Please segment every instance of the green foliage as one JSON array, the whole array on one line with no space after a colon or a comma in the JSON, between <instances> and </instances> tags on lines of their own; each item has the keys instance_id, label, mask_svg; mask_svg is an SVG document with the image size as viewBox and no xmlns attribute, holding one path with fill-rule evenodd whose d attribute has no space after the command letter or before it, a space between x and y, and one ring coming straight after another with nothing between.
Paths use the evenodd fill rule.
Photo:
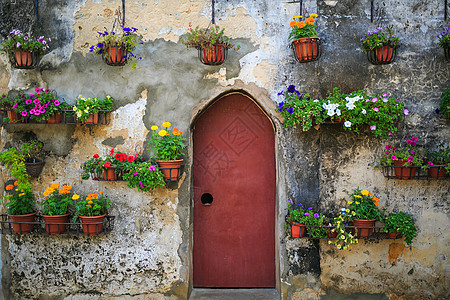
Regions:
<instances>
[{"instance_id":1,"label":"green foliage","mask_svg":"<svg viewBox=\"0 0 450 300\"><path fill-rule=\"evenodd\" d=\"M76 202L75 207L76 211L76 215L73 217L76 221L77 215L84 216L99 216L105 214L110 206L110 200L104 196L101 192L99 197L98 194L88 194L88 196L82 198ZM78 195L75 194L73 198L77 198Z\"/></svg>"},{"instance_id":2,"label":"green foliage","mask_svg":"<svg viewBox=\"0 0 450 300\"><path fill-rule=\"evenodd\" d=\"M42 214L51 216L58 215L63 215L69 212L68 210L72 203L71 186L65 185L59 189L59 184L53 184L45 190L43 194L46 198L42 204L43 208Z\"/></svg>"},{"instance_id":3,"label":"green foliage","mask_svg":"<svg viewBox=\"0 0 450 300\"><path fill-rule=\"evenodd\" d=\"M240 48L239 44L236 48L233 43L230 42L230 38L224 35L224 28L220 29L218 25L214 25L210 28L200 29L198 25L195 29L190 27L189 30L186 34L186 38L181 39L181 42L188 48L212 48L215 44L220 44L224 46L228 49L233 47L236 51Z\"/></svg>"},{"instance_id":4,"label":"green foliage","mask_svg":"<svg viewBox=\"0 0 450 300\"><path fill-rule=\"evenodd\" d=\"M350 196L351 200L347 202L349 211L348 216L354 219L370 220L374 219L379 221L383 221L383 211L378 208L379 199L366 190L361 190L357 187Z\"/></svg>"},{"instance_id":5,"label":"green foliage","mask_svg":"<svg viewBox=\"0 0 450 300\"><path fill-rule=\"evenodd\" d=\"M304 214L308 214L304 224L306 225L308 232L309 230L309 235L313 238L326 238L327 234L328 228L324 227L325 216L314 212L310 210Z\"/></svg>"},{"instance_id":6,"label":"green foliage","mask_svg":"<svg viewBox=\"0 0 450 300\"><path fill-rule=\"evenodd\" d=\"M364 91L355 91L349 94L342 94L338 88L334 88L325 98L312 100L308 94L302 94L296 90L295 85L290 85L285 92L283 91L278 94L284 96L284 101L280 102L278 106L278 110L283 117L283 127L295 127L298 125L302 127L303 131L308 131L313 125L319 125L337 118L344 121L343 128L359 134L362 129L368 128L376 136L382 138L389 138L393 133L397 131L397 123L403 119L403 115L409 114L409 112L398 99L392 98L388 98L386 93L368 96Z\"/></svg>"},{"instance_id":7,"label":"green foliage","mask_svg":"<svg viewBox=\"0 0 450 300\"><path fill-rule=\"evenodd\" d=\"M184 155L185 139L181 136L182 132L175 128L171 132L169 128L172 126L170 122L165 122L161 125L164 129L158 131L158 127L155 125L151 127L152 133L152 138L148 141L149 151L153 151L152 157L158 160L162 160L166 161L179 159L180 157Z\"/></svg>"},{"instance_id":8,"label":"green foliage","mask_svg":"<svg viewBox=\"0 0 450 300\"><path fill-rule=\"evenodd\" d=\"M12 30L5 41L0 44L1 50L6 51L14 51L19 50L23 51L34 52L43 57L45 51L48 50L48 44L51 40L50 38L46 39L42 36L36 39L35 38L31 38L28 34L20 32L19 30Z\"/></svg>"},{"instance_id":9,"label":"green foliage","mask_svg":"<svg viewBox=\"0 0 450 300\"><path fill-rule=\"evenodd\" d=\"M437 35L437 36L439 40L439 44L442 48L446 48L450 47L450 27L446 27L442 32Z\"/></svg>"},{"instance_id":10,"label":"green foliage","mask_svg":"<svg viewBox=\"0 0 450 300\"><path fill-rule=\"evenodd\" d=\"M29 176L26 170L25 159L25 155L18 151L16 148L12 147L5 152L0 152L0 163L8 168L10 171L11 176L17 180L17 189L27 191L31 191L31 185L29 182Z\"/></svg>"},{"instance_id":11,"label":"green foliage","mask_svg":"<svg viewBox=\"0 0 450 300\"><path fill-rule=\"evenodd\" d=\"M19 95L14 95L2 94L0 97L0 107L7 109L10 109L14 104L18 102L19 98Z\"/></svg>"},{"instance_id":12,"label":"green foliage","mask_svg":"<svg viewBox=\"0 0 450 300\"><path fill-rule=\"evenodd\" d=\"M82 163L82 179L89 179L91 175L95 180L102 171L110 167L116 167L115 173L120 172L124 170L128 170L132 165L135 165L143 161L143 158L138 158L137 155L133 156L130 156L124 153L118 152L116 154L114 149L111 149L110 153L104 158L102 158L96 153L92 158Z\"/></svg>"},{"instance_id":13,"label":"green foliage","mask_svg":"<svg viewBox=\"0 0 450 300\"><path fill-rule=\"evenodd\" d=\"M26 142L21 144L21 148L20 150L21 154L23 154L27 160L34 158L38 158L39 157L43 147L43 143L37 140L32 140L28 142Z\"/></svg>"},{"instance_id":14,"label":"green foliage","mask_svg":"<svg viewBox=\"0 0 450 300\"><path fill-rule=\"evenodd\" d=\"M113 99L109 96L107 96L102 100L96 97L90 98L86 98L81 95L75 100L77 104L72 106L72 108L75 113L76 118L81 121L86 121L90 115L98 112L102 110L109 111L112 109Z\"/></svg>"},{"instance_id":15,"label":"green foliage","mask_svg":"<svg viewBox=\"0 0 450 300\"><path fill-rule=\"evenodd\" d=\"M434 151L427 151L425 155L423 160L424 162L422 168L424 169L428 169L432 166L439 165L446 166L444 167L447 173L450 173L450 147L445 147L442 145L439 146L441 147Z\"/></svg>"},{"instance_id":16,"label":"green foliage","mask_svg":"<svg viewBox=\"0 0 450 300\"><path fill-rule=\"evenodd\" d=\"M422 166L424 160L424 156L422 151L417 148L416 141L419 139L413 135L411 138L406 140L407 145L403 148L397 148L390 145L386 146L386 151L382 156L379 163L376 167L385 166L390 166L394 165L394 161L404 161L403 166Z\"/></svg>"},{"instance_id":17,"label":"green foliage","mask_svg":"<svg viewBox=\"0 0 450 300\"><path fill-rule=\"evenodd\" d=\"M35 199L31 189L20 189L19 185L17 181L15 181L14 184L10 184L6 186L6 194L3 198L2 201L9 215L21 215L28 214L34 212Z\"/></svg>"},{"instance_id":18,"label":"green foliage","mask_svg":"<svg viewBox=\"0 0 450 300\"><path fill-rule=\"evenodd\" d=\"M333 240L329 240L328 243L336 246L340 250L344 250L351 249L351 244L358 243L358 239L348 230L347 230L346 226L351 218L350 210L343 208L338 216L333 219L333 224L329 224L330 226L333 225L336 227L330 230L337 233L337 239Z\"/></svg>"},{"instance_id":19,"label":"green foliage","mask_svg":"<svg viewBox=\"0 0 450 300\"><path fill-rule=\"evenodd\" d=\"M377 27L377 29L373 31L368 31L364 38L361 39L362 43L363 52L365 53L386 45L394 46L398 45L399 38L394 36L393 26L385 26L383 27Z\"/></svg>"},{"instance_id":20,"label":"green foliage","mask_svg":"<svg viewBox=\"0 0 450 300\"><path fill-rule=\"evenodd\" d=\"M417 235L417 230L414 224L412 217L410 215L403 212L393 213L389 214L385 221L385 225L389 227L389 229L385 229L385 231L390 233L396 230L405 237L405 242L409 245L411 245L412 241Z\"/></svg>"},{"instance_id":21,"label":"green foliage","mask_svg":"<svg viewBox=\"0 0 450 300\"><path fill-rule=\"evenodd\" d=\"M137 164L130 166L126 169L127 171L123 176L124 180L128 181L128 186L131 188L137 187L140 191L147 191L152 190L159 186L160 187L164 187L165 183L163 179L163 175L160 171L157 166L153 166L150 162L142 162L144 163Z\"/></svg>"},{"instance_id":22,"label":"green foliage","mask_svg":"<svg viewBox=\"0 0 450 300\"><path fill-rule=\"evenodd\" d=\"M317 34L315 20L318 14L312 13L309 18L305 18L305 20L302 20L303 16L295 16L291 17L292 21L290 23L291 31L289 35L289 38L291 41L294 40L307 37L317 37Z\"/></svg>"},{"instance_id":23,"label":"green foliage","mask_svg":"<svg viewBox=\"0 0 450 300\"><path fill-rule=\"evenodd\" d=\"M442 97L440 104L439 112L447 118L449 118L450 120L450 88L445 88L447 89L444 89ZM447 35L450 36L450 33Z\"/></svg>"}]
</instances>

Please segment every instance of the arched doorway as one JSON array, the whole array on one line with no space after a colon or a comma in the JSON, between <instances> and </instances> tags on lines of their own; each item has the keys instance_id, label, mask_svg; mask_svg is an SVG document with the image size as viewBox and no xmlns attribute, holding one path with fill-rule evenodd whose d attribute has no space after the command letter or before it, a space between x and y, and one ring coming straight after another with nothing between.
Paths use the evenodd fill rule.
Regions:
<instances>
[{"instance_id":1,"label":"arched doorway","mask_svg":"<svg viewBox=\"0 0 450 300\"><path fill-rule=\"evenodd\" d=\"M241 93L231 93L221 98L206 109L197 119L194 126L193 181L194 190L193 275L193 287L275 287L275 141L274 128L271 121L253 100Z\"/></svg>"}]
</instances>

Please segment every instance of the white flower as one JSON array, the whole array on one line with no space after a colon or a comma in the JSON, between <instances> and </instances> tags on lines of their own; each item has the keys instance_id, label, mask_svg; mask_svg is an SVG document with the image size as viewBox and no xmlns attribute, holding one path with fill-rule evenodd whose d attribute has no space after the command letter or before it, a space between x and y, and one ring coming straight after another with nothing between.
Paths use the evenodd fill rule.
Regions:
<instances>
[{"instance_id":1,"label":"white flower","mask_svg":"<svg viewBox=\"0 0 450 300\"><path fill-rule=\"evenodd\" d=\"M382 100L384 103L388 102L388 99L387 98L383 98Z\"/></svg>"},{"instance_id":2,"label":"white flower","mask_svg":"<svg viewBox=\"0 0 450 300\"><path fill-rule=\"evenodd\" d=\"M345 121L344 124L344 126L348 128L351 127L352 123L349 121Z\"/></svg>"},{"instance_id":3,"label":"white flower","mask_svg":"<svg viewBox=\"0 0 450 300\"><path fill-rule=\"evenodd\" d=\"M77 107L75 105L73 108L73 111L77 111Z\"/></svg>"},{"instance_id":4,"label":"white flower","mask_svg":"<svg viewBox=\"0 0 450 300\"><path fill-rule=\"evenodd\" d=\"M318 101L320 100L317 99L313 100L313 102L320 102Z\"/></svg>"},{"instance_id":5,"label":"white flower","mask_svg":"<svg viewBox=\"0 0 450 300\"><path fill-rule=\"evenodd\" d=\"M341 245L339 243L337 246L338 249L341 249Z\"/></svg>"},{"instance_id":6,"label":"white flower","mask_svg":"<svg viewBox=\"0 0 450 300\"><path fill-rule=\"evenodd\" d=\"M336 109L336 112L337 116L341 116L341 110L340 109Z\"/></svg>"},{"instance_id":7,"label":"white flower","mask_svg":"<svg viewBox=\"0 0 450 300\"><path fill-rule=\"evenodd\" d=\"M84 110L85 113L89 113L89 110L87 109Z\"/></svg>"},{"instance_id":8,"label":"white flower","mask_svg":"<svg viewBox=\"0 0 450 300\"><path fill-rule=\"evenodd\" d=\"M352 110L356 107L353 102L348 102L346 105L346 107L350 110Z\"/></svg>"},{"instance_id":9,"label":"white flower","mask_svg":"<svg viewBox=\"0 0 450 300\"><path fill-rule=\"evenodd\" d=\"M361 113L365 115L367 113L365 109L362 109Z\"/></svg>"},{"instance_id":10,"label":"white flower","mask_svg":"<svg viewBox=\"0 0 450 300\"><path fill-rule=\"evenodd\" d=\"M76 113L77 117L81 117L82 113L82 111L78 110Z\"/></svg>"},{"instance_id":11,"label":"white flower","mask_svg":"<svg viewBox=\"0 0 450 300\"><path fill-rule=\"evenodd\" d=\"M341 235L341 239L344 240L345 238L345 236L343 235Z\"/></svg>"},{"instance_id":12,"label":"white flower","mask_svg":"<svg viewBox=\"0 0 450 300\"><path fill-rule=\"evenodd\" d=\"M327 115L331 117L334 116L335 113L334 110L328 110Z\"/></svg>"}]
</instances>

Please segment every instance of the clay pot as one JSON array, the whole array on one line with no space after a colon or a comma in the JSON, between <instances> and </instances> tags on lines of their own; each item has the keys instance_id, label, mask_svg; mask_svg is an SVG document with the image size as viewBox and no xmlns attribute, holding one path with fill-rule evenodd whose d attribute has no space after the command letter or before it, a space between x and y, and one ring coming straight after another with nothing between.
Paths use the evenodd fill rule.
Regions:
<instances>
[{"instance_id":1,"label":"clay pot","mask_svg":"<svg viewBox=\"0 0 450 300\"><path fill-rule=\"evenodd\" d=\"M433 165L435 166L431 166L429 170L429 177L434 178L444 178L445 176L446 171L445 169L445 165Z\"/></svg>"},{"instance_id":2,"label":"clay pot","mask_svg":"<svg viewBox=\"0 0 450 300\"><path fill-rule=\"evenodd\" d=\"M337 231L331 232L333 231L330 231L336 227L330 227L332 228L328 228L327 235L328 238L336 238L338 234L338 232Z\"/></svg>"},{"instance_id":3,"label":"clay pot","mask_svg":"<svg viewBox=\"0 0 450 300\"><path fill-rule=\"evenodd\" d=\"M11 110L8 110L7 113L11 123L22 123L24 122L21 116L21 114Z\"/></svg>"},{"instance_id":4,"label":"clay pot","mask_svg":"<svg viewBox=\"0 0 450 300\"><path fill-rule=\"evenodd\" d=\"M356 234L357 238L367 238L371 236L373 229L371 228L366 228L369 227L374 227L375 222L376 220L375 219L369 220L357 219L353 219L353 226L355 226L356 230Z\"/></svg>"},{"instance_id":5,"label":"clay pot","mask_svg":"<svg viewBox=\"0 0 450 300\"><path fill-rule=\"evenodd\" d=\"M305 224L300 223L296 222L291 222L291 236L294 237L304 237L305 235L305 231L306 227Z\"/></svg>"},{"instance_id":6,"label":"clay pot","mask_svg":"<svg viewBox=\"0 0 450 300\"><path fill-rule=\"evenodd\" d=\"M96 216L82 216L78 215L81 221L84 234L92 236L93 235L97 235L101 233L103 229L103 221L106 214L102 214L104 215Z\"/></svg>"},{"instance_id":7,"label":"clay pot","mask_svg":"<svg viewBox=\"0 0 450 300\"><path fill-rule=\"evenodd\" d=\"M116 167L109 167L104 170L103 172L103 176L104 180L111 181L115 181L119 179L119 174L116 173Z\"/></svg>"},{"instance_id":8,"label":"clay pot","mask_svg":"<svg viewBox=\"0 0 450 300\"><path fill-rule=\"evenodd\" d=\"M376 48L375 50L376 52L377 60L381 62L387 62L392 60L393 56L394 47L388 45L384 45L384 46Z\"/></svg>"},{"instance_id":9,"label":"clay pot","mask_svg":"<svg viewBox=\"0 0 450 300\"><path fill-rule=\"evenodd\" d=\"M398 230L394 230L394 231L388 234L389 238L392 239L396 239L401 238L402 235L401 234L396 231Z\"/></svg>"},{"instance_id":10,"label":"clay pot","mask_svg":"<svg viewBox=\"0 0 450 300\"><path fill-rule=\"evenodd\" d=\"M122 48L117 46L112 46L107 48L108 56L108 61L111 63L123 63L124 61L124 53Z\"/></svg>"},{"instance_id":11,"label":"clay pot","mask_svg":"<svg viewBox=\"0 0 450 300\"><path fill-rule=\"evenodd\" d=\"M19 234L25 234L29 233L33 230L34 226L34 224L33 224L12 223L12 225L14 233ZM10 218L12 222L23 222L30 223L34 222L35 218L36 212L31 213L23 215L9 215Z\"/></svg>"},{"instance_id":12,"label":"clay pot","mask_svg":"<svg viewBox=\"0 0 450 300\"><path fill-rule=\"evenodd\" d=\"M55 235L63 233L66 231L66 224L54 224L57 223L67 223L67 219L69 215L68 212L67 214L61 215L52 215L54 216L46 215L42 215L45 221L45 228L47 232L51 235Z\"/></svg>"},{"instance_id":13,"label":"clay pot","mask_svg":"<svg viewBox=\"0 0 450 300\"><path fill-rule=\"evenodd\" d=\"M15 59L18 66L26 66L28 67L32 65L32 53L27 51L16 50L15 53Z\"/></svg>"},{"instance_id":14,"label":"clay pot","mask_svg":"<svg viewBox=\"0 0 450 300\"><path fill-rule=\"evenodd\" d=\"M89 115L88 119L87 119L83 122L86 124L98 124L98 113L94 113L94 114Z\"/></svg>"},{"instance_id":15,"label":"clay pot","mask_svg":"<svg viewBox=\"0 0 450 300\"><path fill-rule=\"evenodd\" d=\"M294 47L294 51L297 58L300 62L313 60L316 59L319 53L318 48L320 46L318 46L320 39L319 37L307 37L298 39L292 41L292 47Z\"/></svg>"},{"instance_id":16,"label":"clay pot","mask_svg":"<svg viewBox=\"0 0 450 300\"><path fill-rule=\"evenodd\" d=\"M159 166L160 171L163 173L165 182L166 181L177 181L180 174L181 162L182 164L183 159L178 159L180 160L167 161L157 160L157 162Z\"/></svg>"},{"instance_id":17,"label":"clay pot","mask_svg":"<svg viewBox=\"0 0 450 300\"><path fill-rule=\"evenodd\" d=\"M206 48L202 48L200 52L200 59L204 64L211 65L219 65L223 63L226 57L226 52L227 50L224 44L216 44L211 47Z\"/></svg>"},{"instance_id":18,"label":"clay pot","mask_svg":"<svg viewBox=\"0 0 450 300\"><path fill-rule=\"evenodd\" d=\"M394 166L396 167L395 169L394 167L395 175L398 179L413 179L415 176L416 171L416 167L414 166L404 166L404 165L406 162L406 160L395 160L394 162Z\"/></svg>"},{"instance_id":19,"label":"clay pot","mask_svg":"<svg viewBox=\"0 0 450 300\"><path fill-rule=\"evenodd\" d=\"M52 115L51 115L47 121L47 123L51 124L60 123L62 122L62 114L60 113L56 113Z\"/></svg>"}]
</instances>

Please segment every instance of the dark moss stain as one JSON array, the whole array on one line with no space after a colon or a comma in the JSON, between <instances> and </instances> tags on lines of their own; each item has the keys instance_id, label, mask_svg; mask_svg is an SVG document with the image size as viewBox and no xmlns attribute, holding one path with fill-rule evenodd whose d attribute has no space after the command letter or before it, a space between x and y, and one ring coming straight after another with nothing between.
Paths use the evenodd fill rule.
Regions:
<instances>
[{"instance_id":1,"label":"dark moss stain","mask_svg":"<svg viewBox=\"0 0 450 300\"><path fill-rule=\"evenodd\" d=\"M111 137L106 139L103 141L102 142L103 145L109 146L113 148L117 147L116 146L124 144L125 141L123 137L122 136L118 136L118 137L111 138Z\"/></svg>"},{"instance_id":2,"label":"dark moss stain","mask_svg":"<svg viewBox=\"0 0 450 300\"><path fill-rule=\"evenodd\" d=\"M293 275L306 274L312 274L319 277L321 273L320 263L319 248L319 242L316 240L314 240L309 247L300 247L299 249L287 251L290 258L297 258L291 260L294 262L289 265L289 268Z\"/></svg>"}]
</instances>

